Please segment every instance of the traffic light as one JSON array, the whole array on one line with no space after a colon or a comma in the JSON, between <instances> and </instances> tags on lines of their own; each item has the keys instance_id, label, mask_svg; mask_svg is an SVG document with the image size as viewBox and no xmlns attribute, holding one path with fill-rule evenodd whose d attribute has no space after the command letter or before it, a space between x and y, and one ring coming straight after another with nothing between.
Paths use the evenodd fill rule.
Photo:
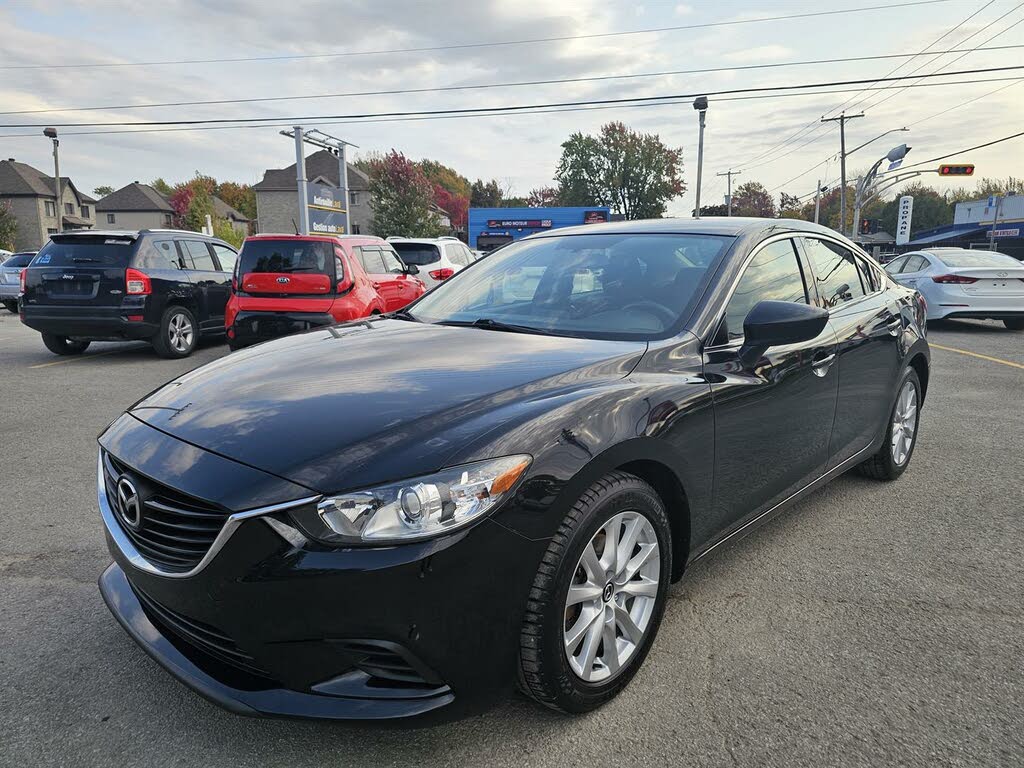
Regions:
<instances>
[{"instance_id":1,"label":"traffic light","mask_svg":"<svg viewBox=\"0 0 1024 768\"><path fill-rule=\"evenodd\" d=\"M878 230L878 219L862 219L860 223L860 234L865 235L876 234Z\"/></svg>"},{"instance_id":2,"label":"traffic light","mask_svg":"<svg viewBox=\"0 0 1024 768\"><path fill-rule=\"evenodd\" d=\"M969 176L973 175L975 167L973 164L962 164L958 165L946 164L940 165L938 172L942 176Z\"/></svg>"}]
</instances>

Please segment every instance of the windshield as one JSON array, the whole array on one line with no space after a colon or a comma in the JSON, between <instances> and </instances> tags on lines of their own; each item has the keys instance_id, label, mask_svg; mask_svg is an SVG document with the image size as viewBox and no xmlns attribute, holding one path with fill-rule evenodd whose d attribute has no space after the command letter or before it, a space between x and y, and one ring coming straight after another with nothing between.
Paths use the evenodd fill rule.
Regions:
<instances>
[{"instance_id":1,"label":"windshield","mask_svg":"<svg viewBox=\"0 0 1024 768\"><path fill-rule=\"evenodd\" d=\"M544 332L595 338L652 338L674 330L689 309L708 273L732 243L732 237L676 234L605 234L550 237L522 241L489 255L434 289L411 308L414 319L432 323L470 324L484 320L492 327L501 323Z\"/></svg>"},{"instance_id":2,"label":"windshield","mask_svg":"<svg viewBox=\"0 0 1024 768\"><path fill-rule=\"evenodd\" d=\"M47 266L59 266L64 267L100 265L105 266L127 266L133 250L134 241L131 237L120 238L113 236L76 236L64 237L54 236L38 253L32 263L32 267Z\"/></svg>"},{"instance_id":3,"label":"windshield","mask_svg":"<svg viewBox=\"0 0 1024 768\"><path fill-rule=\"evenodd\" d=\"M15 254L2 263L2 267L13 268L27 267L36 253L22 253L20 254Z\"/></svg>"},{"instance_id":4,"label":"windshield","mask_svg":"<svg viewBox=\"0 0 1024 768\"><path fill-rule=\"evenodd\" d=\"M996 252L974 252L966 251L952 254L935 254L938 259L947 266L957 268L984 267L1019 267L1023 264L1013 257Z\"/></svg>"},{"instance_id":5,"label":"windshield","mask_svg":"<svg viewBox=\"0 0 1024 768\"><path fill-rule=\"evenodd\" d=\"M439 248L435 245L427 243L414 243L390 241L390 245L395 249L403 262L407 265L423 266L439 262L441 258Z\"/></svg>"},{"instance_id":6,"label":"windshield","mask_svg":"<svg viewBox=\"0 0 1024 768\"><path fill-rule=\"evenodd\" d=\"M332 267L334 260L334 246L332 242L283 239L279 240L259 239L245 242L239 255L239 263L238 274L242 275L258 273L289 273L324 274L332 277Z\"/></svg>"}]
</instances>

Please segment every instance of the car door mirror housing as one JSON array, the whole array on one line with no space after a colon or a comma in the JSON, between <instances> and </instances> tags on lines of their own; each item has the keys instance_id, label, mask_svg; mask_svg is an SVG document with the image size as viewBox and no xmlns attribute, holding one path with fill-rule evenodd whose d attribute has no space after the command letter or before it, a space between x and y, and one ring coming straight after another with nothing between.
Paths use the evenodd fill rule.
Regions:
<instances>
[{"instance_id":1,"label":"car door mirror housing","mask_svg":"<svg viewBox=\"0 0 1024 768\"><path fill-rule=\"evenodd\" d=\"M406 265L406 273L413 276L418 275L420 271L417 265L413 264L408 264L410 265Z\"/></svg>"},{"instance_id":2,"label":"car door mirror housing","mask_svg":"<svg viewBox=\"0 0 1024 768\"><path fill-rule=\"evenodd\" d=\"M739 354L741 361L747 367L752 366L769 347L810 341L820 334L828 321L829 314L827 310L803 303L766 300L760 302L749 312L744 321L744 342Z\"/></svg>"}]
</instances>

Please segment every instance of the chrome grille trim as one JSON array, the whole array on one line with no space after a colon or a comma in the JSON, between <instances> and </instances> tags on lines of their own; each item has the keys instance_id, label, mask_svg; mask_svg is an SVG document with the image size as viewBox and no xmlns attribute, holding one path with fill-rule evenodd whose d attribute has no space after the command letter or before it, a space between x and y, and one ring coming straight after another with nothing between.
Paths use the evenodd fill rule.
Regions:
<instances>
[{"instance_id":1,"label":"chrome grille trim","mask_svg":"<svg viewBox=\"0 0 1024 768\"><path fill-rule=\"evenodd\" d=\"M261 507L230 514L227 518L212 544L197 564L189 570L183 571L168 570L147 560L126 534L117 519L107 496L104 474L104 452L101 447L98 454L97 473L97 500L100 512L105 528L119 550L134 568L144 572L168 578L187 578L195 575L204 569L216 556L244 520L266 515L319 501L322 496L313 496L273 505Z\"/></svg>"}]
</instances>

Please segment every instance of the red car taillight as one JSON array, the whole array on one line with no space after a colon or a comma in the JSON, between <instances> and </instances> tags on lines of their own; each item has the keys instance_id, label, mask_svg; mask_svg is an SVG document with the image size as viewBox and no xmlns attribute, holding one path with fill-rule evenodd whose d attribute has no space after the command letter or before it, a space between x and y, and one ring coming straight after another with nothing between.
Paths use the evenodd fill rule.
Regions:
<instances>
[{"instance_id":1,"label":"red car taillight","mask_svg":"<svg viewBox=\"0 0 1024 768\"><path fill-rule=\"evenodd\" d=\"M127 295L147 295L151 294L152 290L150 279L146 274L132 268L128 268L125 273L126 291Z\"/></svg>"},{"instance_id":2,"label":"red car taillight","mask_svg":"<svg viewBox=\"0 0 1024 768\"><path fill-rule=\"evenodd\" d=\"M948 274L944 275L935 276L932 278L934 282L944 284L971 284L977 282L977 278Z\"/></svg>"},{"instance_id":3,"label":"red car taillight","mask_svg":"<svg viewBox=\"0 0 1024 768\"><path fill-rule=\"evenodd\" d=\"M443 281L453 276L454 270L450 268L442 268L437 270L431 271L427 274L434 280Z\"/></svg>"}]
</instances>

